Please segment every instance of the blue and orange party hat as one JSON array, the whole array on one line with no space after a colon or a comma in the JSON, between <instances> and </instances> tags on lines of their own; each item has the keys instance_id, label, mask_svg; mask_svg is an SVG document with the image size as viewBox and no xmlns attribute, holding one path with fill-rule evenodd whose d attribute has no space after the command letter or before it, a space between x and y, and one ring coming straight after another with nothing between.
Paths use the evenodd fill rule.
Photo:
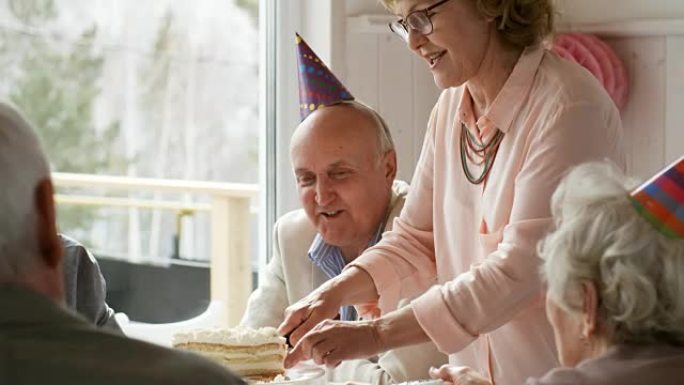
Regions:
<instances>
[{"instance_id":1,"label":"blue and orange party hat","mask_svg":"<svg viewBox=\"0 0 684 385\"><path fill-rule=\"evenodd\" d=\"M684 155L648 181L637 188L630 194L632 202L641 215L656 227L662 233L672 238L684 238Z\"/></svg>"},{"instance_id":2,"label":"blue and orange party hat","mask_svg":"<svg viewBox=\"0 0 684 385\"><path fill-rule=\"evenodd\" d=\"M297 47L300 108L301 121L318 108L335 104L345 100L354 100L354 98L344 86L333 74L317 55L313 51L300 35L296 33L296 43Z\"/></svg>"}]
</instances>

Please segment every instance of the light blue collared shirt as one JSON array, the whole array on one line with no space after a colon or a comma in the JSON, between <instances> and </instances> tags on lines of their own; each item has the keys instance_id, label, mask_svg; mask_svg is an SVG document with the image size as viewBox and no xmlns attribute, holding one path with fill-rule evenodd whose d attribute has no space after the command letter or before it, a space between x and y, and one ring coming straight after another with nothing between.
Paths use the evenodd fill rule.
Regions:
<instances>
[{"instance_id":1,"label":"light blue collared shirt","mask_svg":"<svg viewBox=\"0 0 684 385\"><path fill-rule=\"evenodd\" d=\"M339 275L346 265L346 263L340 249L336 246L328 244L324 241L321 235L317 233L308 252L308 257L312 263L320 268L328 278L333 278ZM358 316L353 306L344 306L340 308L340 319L346 321L353 321L357 320ZM370 247L378 243L382 236L383 223L379 227L375 234L371 239L367 247Z\"/></svg>"}]
</instances>

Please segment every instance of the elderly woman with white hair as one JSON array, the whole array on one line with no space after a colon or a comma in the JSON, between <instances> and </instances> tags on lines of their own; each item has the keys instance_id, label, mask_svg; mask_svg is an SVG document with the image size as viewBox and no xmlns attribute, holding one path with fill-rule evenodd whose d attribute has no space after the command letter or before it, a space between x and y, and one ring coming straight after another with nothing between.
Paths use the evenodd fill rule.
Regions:
<instances>
[{"instance_id":1,"label":"elderly woman with white hair","mask_svg":"<svg viewBox=\"0 0 684 385\"><path fill-rule=\"evenodd\" d=\"M684 376L684 156L679 161L632 193L628 193L632 185L609 163L590 163L577 167L560 184L552 199L552 211L557 228L540 244L539 251L544 260L543 274L547 281L547 315L553 327L560 360L564 367L552 370L540 379L529 379L526 383L535 385L590 384L681 384ZM470 368L445 365L438 370L432 370L430 375L454 384L489 384L488 380Z\"/></svg>"}]
</instances>

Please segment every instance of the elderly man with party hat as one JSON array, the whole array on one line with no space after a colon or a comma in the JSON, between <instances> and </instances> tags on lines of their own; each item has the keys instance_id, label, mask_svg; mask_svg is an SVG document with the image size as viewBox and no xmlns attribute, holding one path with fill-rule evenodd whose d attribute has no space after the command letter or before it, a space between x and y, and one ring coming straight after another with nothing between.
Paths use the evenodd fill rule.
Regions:
<instances>
[{"instance_id":1,"label":"elderly man with party hat","mask_svg":"<svg viewBox=\"0 0 684 385\"><path fill-rule=\"evenodd\" d=\"M380 115L354 98L304 41L297 35L301 123L291 138L290 156L302 208L283 215L275 224L273 240L273 255L268 265L261 273L258 288L251 296L241 324L252 327L277 326L284 320L284 310L339 273L366 248L377 243L402 209L408 190L408 184L395 179L397 166L396 155L389 129ZM328 370L328 380L333 382L354 381L378 384L388 384L428 378L428 371L431 366L439 366L447 362L447 357L438 351L431 342L413 347L393 350L373 359L348 361ZM343 320L360 320L355 307L342 307L338 315Z\"/></svg>"}]
</instances>

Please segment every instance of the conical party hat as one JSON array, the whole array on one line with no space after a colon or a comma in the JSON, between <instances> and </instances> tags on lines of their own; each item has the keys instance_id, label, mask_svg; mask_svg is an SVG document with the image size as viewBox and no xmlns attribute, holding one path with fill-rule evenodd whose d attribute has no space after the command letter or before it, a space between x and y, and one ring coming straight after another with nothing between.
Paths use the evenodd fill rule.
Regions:
<instances>
[{"instance_id":1,"label":"conical party hat","mask_svg":"<svg viewBox=\"0 0 684 385\"><path fill-rule=\"evenodd\" d=\"M296 43L297 47L300 111L302 121L316 109L338 103L345 100L354 100L354 98L344 86L333 74L317 55L313 51L300 35L296 33Z\"/></svg>"},{"instance_id":2,"label":"conical party hat","mask_svg":"<svg viewBox=\"0 0 684 385\"><path fill-rule=\"evenodd\" d=\"M648 181L637 188L630 195L633 204L640 213L660 231L671 238L684 238L684 155Z\"/></svg>"}]
</instances>

